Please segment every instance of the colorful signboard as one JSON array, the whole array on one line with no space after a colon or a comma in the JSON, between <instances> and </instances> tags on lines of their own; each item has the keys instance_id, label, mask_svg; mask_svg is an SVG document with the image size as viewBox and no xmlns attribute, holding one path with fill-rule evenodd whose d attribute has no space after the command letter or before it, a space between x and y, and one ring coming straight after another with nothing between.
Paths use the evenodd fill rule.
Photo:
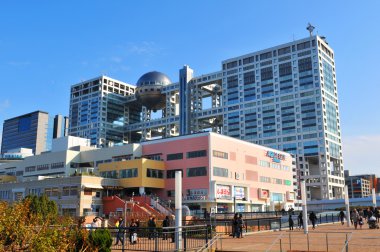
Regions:
<instances>
[{"instance_id":1,"label":"colorful signboard","mask_svg":"<svg viewBox=\"0 0 380 252\"><path fill-rule=\"evenodd\" d=\"M267 151L266 156L272 158L273 163L274 162L279 163L283 160L285 160L285 155L278 153L277 153L273 151Z\"/></svg>"},{"instance_id":2,"label":"colorful signboard","mask_svg":"<svg viewBox=\"0 0 380 252\"><path fill-rule=\"evenodd\" d=\"M265 189L263 189L259 188L259 198L264 199L270 198L269 197L269 190Z\"/></svg>"},{"instance_id":3,"label":"colorful signboard","mask_svg":"<svg viewBox=\"0 0 380 252\"><path fill-rule=\"evenodd\" d=\"M234 195L236 199L241 199L245 198L245 189L246 188L242 187L235 186L234 189Z\"/></svg>"},{"instance_id":4,"label":"colorful signboard","mask_svg":"<svg viewBox=\"0 0 380 252\"><path fill-rule=\"evenodd\" d=\"M216 185L216 198L223 199L231 199L231 187L227 185Z\"/></svg>"},{"instance_id":5,"label":"colorful signboard","mask_svg":"<svg viewBox=\"0 0 380 252\"><path fill-rule=\"evenodd\" d=\"M292 192L287 191L286 193L286 197L288 201L294 201L295 199L295 194L296 193Z\"/></svg>"}]
</instances>

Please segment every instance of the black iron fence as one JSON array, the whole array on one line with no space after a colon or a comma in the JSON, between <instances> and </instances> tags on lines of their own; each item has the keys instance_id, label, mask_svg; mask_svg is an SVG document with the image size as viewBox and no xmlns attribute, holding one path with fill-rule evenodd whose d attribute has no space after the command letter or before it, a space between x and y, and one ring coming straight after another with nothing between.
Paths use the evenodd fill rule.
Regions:
<instances>
[{"instance_id":1,"label":"black iron fence","mask_svg":"<svg viewBox=\"0 0 380 252\"><path fill-rule=\"evenodd\" d=\"M127 227L125 228L108 228L111 234L113 241L112 248L111 246L112 251L155 251L159 252L168 251L176 251L176 240L180 235L182 242L181 240L182 250L185 251L192 251L204 247L215 235L210 226L204 225L195 225L193 226L185 226L181 227L181 231L179 233L174 227L164 228L160 227L154 228L149 228L141 227L132 229Z\"/></svg>"}]
</instances>

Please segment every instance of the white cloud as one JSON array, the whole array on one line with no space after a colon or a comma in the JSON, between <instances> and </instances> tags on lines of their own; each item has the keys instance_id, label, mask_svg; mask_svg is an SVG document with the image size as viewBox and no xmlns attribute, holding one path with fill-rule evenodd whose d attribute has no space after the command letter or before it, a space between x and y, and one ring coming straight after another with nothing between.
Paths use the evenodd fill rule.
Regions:
<instances>
[{"instance_id":1,"label":"white cloud","mask_svg":"<svg viewBox=\"0 0 380 252\"><path fill-rule=\"evenodd\" d=\"M10 61L9 63L8 61L8 65L12 66L17 67L27 66L31 64L30 63L29 61Z\"/></svg>"},{"instance_id":2,"label":"white cloud","mask_svg":"<svg viewBox=\"0 0 380 252\"><path fill-rule=\"evenodd\" d=\"M10 107L11 104L10 103L9 99L6 99L1 102L0 103L0 113L4 111L5 110Z\"/></svg>"},{"instance_id":3,"label":"white cloud","mask_svg":"<svg viewBox=\"0 0 380 252\"><path fill-rule=\"evenodd\" d=\"M380 135L363 135L359 136L349 136L343 138L343 152L344 168L350 170L351 175L368 173L372 173L380 175L380 164L379 160L380 156L378 151L380 146Z\"/></svg>"}]
</instances>

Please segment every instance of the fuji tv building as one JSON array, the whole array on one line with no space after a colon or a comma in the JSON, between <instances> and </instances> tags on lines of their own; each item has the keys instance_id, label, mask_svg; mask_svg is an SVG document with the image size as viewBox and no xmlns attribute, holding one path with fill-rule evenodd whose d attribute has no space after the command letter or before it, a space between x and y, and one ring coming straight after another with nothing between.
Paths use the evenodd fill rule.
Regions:
<instances>
[{"instance_id":1,"label":"fuji tv building","mask_svg":"<svg viewBox=\"0 0 380 252\"><path fill-rule=\"evenodd\" d=\"M133 85L105 76L97 77L71 86L71 90L69 135L88 138L91 144L104 147L108 146L142 142L157 139L209 131L221 134L287 152L292 154L297 168L295 177L297 181L305 180L308 200L335 199L344 197L344 177L337 86L335 70L334 52L324 37L311 36L306 38L221 61L221 69L215 72L196 76L193 69L186 65L179 71L178 81L173 81L163 73L154 71L145 74Z\"/></svg>"}]
</instances>

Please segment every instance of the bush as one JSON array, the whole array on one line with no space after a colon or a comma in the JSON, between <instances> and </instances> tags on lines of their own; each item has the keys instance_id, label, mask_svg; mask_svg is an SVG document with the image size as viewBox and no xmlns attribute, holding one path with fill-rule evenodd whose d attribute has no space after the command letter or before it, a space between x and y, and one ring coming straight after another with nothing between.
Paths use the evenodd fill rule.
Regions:
<instances>
[{"instance_id":1,"label":"bush","mask_svg":"<svg viewBox=\"0 0 380 252\"><path fill-rule=\"evenodd\" d=\"M112 240L110 232L108 229L97 229L97 230L90 232L89 239L90 246L95 250L99 251L100 252L111 252L110 246L111 248L112 244Z\"/></svg>"}]
</instances>

